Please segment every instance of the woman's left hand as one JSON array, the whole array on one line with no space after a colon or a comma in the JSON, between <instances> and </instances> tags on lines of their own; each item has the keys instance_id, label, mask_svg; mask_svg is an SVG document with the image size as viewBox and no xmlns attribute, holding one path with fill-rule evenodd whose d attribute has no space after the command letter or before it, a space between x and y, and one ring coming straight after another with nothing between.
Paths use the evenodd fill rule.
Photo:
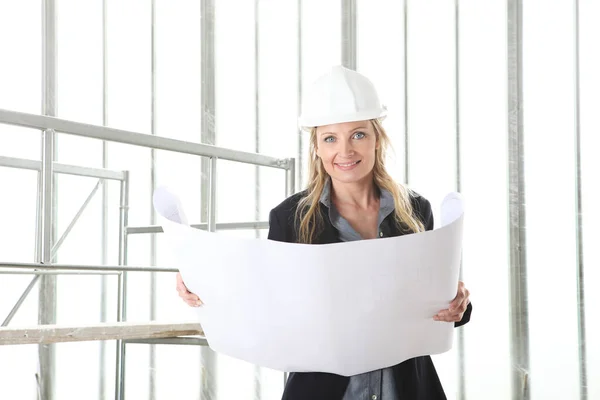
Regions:
<instances>
[{"instance_id":1,"label":"woman's left hand","mask_svg":"<svg viewBox=\"0 0 600 400\"><path fill-rule=\"evenodd\" d=\"M458 322L462 320L464 312L465 312L470 301L469 298L469 291L465 287L463 282L459 280L457 295L450 304L449 308L441 311L432 318L437 321L454 322Z\"/></svg>"}]
</instances>

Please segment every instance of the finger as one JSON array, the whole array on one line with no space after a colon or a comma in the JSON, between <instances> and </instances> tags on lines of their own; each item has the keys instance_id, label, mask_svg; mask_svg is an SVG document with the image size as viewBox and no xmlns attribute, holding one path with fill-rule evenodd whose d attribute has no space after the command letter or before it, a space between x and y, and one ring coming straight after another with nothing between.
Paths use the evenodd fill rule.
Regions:
<instances>
[{"instance_id":1,"label":"finger","mask_svg":"<svg viewBox=\"0 0 600 400\"><path fill-rule=\"evenodd\" d=\"M180 273L178 272L176 275L176 290L179 291L180 291L183 286L183 281Z\"/></svg>"},{"instance_id":2,"label":"finger","mask_svg":"<svg viewBox=\"0 0 600 400\"><path fill-rule=\"evenodd\" d=\"M198 306L196 307L201 306L205 304L200 300L202 299L198 298L197 298L194 303L194 306Z\"/></svg>"},{"instance_id":3,"label":"finger","mask_svg":"<svg viewBox=\"0 0 600 400\"><path fill-rule=\"evenodd\" d=\"M177 287L177 291L180 293L185 294L193 293L190 291L189 290L185 284L182 284Z\"/></svg>"},{"instance_id":4,"label":"finger","mask_svg":"<svg viewBox=\"0 0 600 400\"><path fill-rule=\"evenodd\" d=\"M440 311L436 314L437 320L445 320L451 315L451 311L449 309L445 309Z\"/></svg>"},{"instance_id":5,"label":"finger","mask_svg":"<svg viewBox=\"0 0 600 400\"><path fill-rule=\"evenodd\" d=\"M466 308L466 307L470 302L470 297L468 291L467 292L463 301L462 305Z\"/></svg>"},{"instance_id":6,"label":"finger","mask_svg":"<svg viewBox=\"0 0 600 400\"><path fill-rule=\"evenodd\" d=\"M466 306L468 303L470 294L468 290L463 286L459 291L459 292L456 297L451 304L449 308L452 312L463 308L463 304L466 310Z\"/></svg>"},{"instance_id":7,"label":"finger","mask_svg":"<svg viewBox=\"0 0 600 400\"><path fill-rule=\"evenodd\" d=\"M178 291L188 291L187 287L183 281L183 280L180 273L177 273L177 277L176 282L177 282L176 287Z\"/></svg>"},{"instance_id":8,"label":"finger","mask_svg":"<svg viewBox=\"0 0 600 400\"><path fill-rule=\"evenodd\" d=\"M453 311L455 311L458 307L464 300L463 296L457 295L454 300L450 303L449 308L448 310L452 312Z\"/></svg>"},{"instance_id":9,"label":"finger","mask_svg":"<svg viewBox=\"0 0 600 400\"><path fill-rule=\"evenodd\" d=\"M466 311L470 302L470 300L468 296L464 299L464 300L459 309L460 312L464 314Z\"/></svg>"},{"instance_id":10,"label":"finger","mask_svg":"<svg viewBox=\"0 0 600 400\"><path fill-rule=\"evenodd\" d=\"M447 321L451 314L449 310L447 308L446 310L442 310L437 314L434 316L434 320L439 321Z\"/></svg>"},{"instance_id":11,"label":"finger","mask_svg":"<svg viewBox=\"0 0 600 400\"><path fill-rule=\"evenodd\" d=\"M469 292L464 286L463 282L459 282L459 289L455 298L450 304L448 309L440 310L436 315L438 319L435 320L448 321L452 321L459 316L462 320L462 315L465 312L470 301L469 298Z\"/></svg>"},{"instance_id":12,"label":"finger","mask_svg":"<svg viewBox=\"0 0 600 400\"><path fill-rule=\"evenodd\" d=\"M180 293L180 297L186 301L191 301L196 302L199 300L200 300L198 296L192 293L186 292L188 293Z\"/></svg>"},{"instance_id":13,"label":"finger","mask_svg":"<svg viewBox=\"0 0 600 400\"><path fill-rule=\"evenodd\" d=\"M438 314L434 315L434 320L439 321L451 322L460 321L464 312L461 309L453 311L452 311L448 309L440 311Z\"/></svg>"},{"instance_id":14,"label":"finger","mask_svg":"<svg viewBox=\"0 0 600 400\"><path fill-rule=\"evenodd\" d=\"M194 295L193 297L187 297L183 298L184 302L186 302L188 305L196 307L199 306L203 305L203 303L198 297Z\"/></svg>"},{"instance_id":15,"label":"finger","mask_svg":"<svg viewBox=\"0 0 600 400\"><path fill-rule=\"evenodd\" d=\"M452 322L455 320L456 316L452 315L445 315L439 316L441 315L437 315L432 318L436 321L445 322Z\"/></svg>"},{"instance_id":16,"label":"finger","mask_svg":"<svg viewBox=\"0 0 600 400\"><path fill-rule=\"evenodd\" d=\"M454 311L459 308L460 305L464 302L466 298L466 293L465 295L464 291L459 291L453 301L450 303L449 308L450 311Z\"/></svg>"},{"instance_id":17,"label":"finger","mask_svg":"<svg viewBox=\"0 0 600 400\"><path fill-rule=\"evenodd\" d=\"M443 309L445 310L441 310L436 314L440 317L444 317L443 318L454 315L458 314L461 311L457 309L456 310L450 309Z\"/></svg>"},{"instance_id":18,"label":"finger","mask_svg":"<svg viewBox=\"0 0 600 400\"><path fill-rule=\"evenodd\" d=\"M178 284L176 288L176 291L181 294L190 293L186 286L182 284Z\"/></svg>"},{"instance_id":19,"label":"finger","mask_svg":"<svg viewBox=\"0 0 600 400\"><path fill-rule=\"evenodd\" d=\"M460 322L462 319L462 314L463 313L459 314L450 318L448 322Z\"/></svg>"},{"instance_id":20,"label":"finger","mask_svg":"<svg viewBox=\"0 0 600 400\"><path fill-rule=\"evenodd\" d=\"M441 316L437 315L433 317L435 321L448 322L457 322L462 320L462 317L463 313L458 313L460 314L450 314Z\"/></svg>"},{"instance_id":21,"label":"finger","mask_svg":"<svg viewBox=\"0 0 600 400\"><path fill-rule=\"evenodd\" d=\"M454 322L459 322L463 319L464 313L464 312L461 308L461 310L455 317Z\"/></svg>"},{"instance_id":22,"label":"finger","mask_svg":"<svg viewBox=\"0 0 600 400\"><path fill-rule=\"evenodd\" d=\"M192 307L198 307L204 304L199 300L196 301L186 300L185 303Z\"/></svg>"},{"instance_id":23,"label":"finger","mask_svg":"<svg viewBox=\"0 0 600 400\"><path fill-rule=\"evenodd\" d=\"M181 294L191 293L186 286L182 284L177 286L177 291Z\"/></svg>"},{"instance_id":24,"label":"finger","mask_svg":"<svg viewBox=\"0 0 600 400\"><path fill-rule=\"evenodd\" d=\"M459 314L463 314L466 310L469 302L468 298L465 298L459 305L453 308L452 307L444 314L448 315L455 316Z\"/></svg>"}]
</instances>

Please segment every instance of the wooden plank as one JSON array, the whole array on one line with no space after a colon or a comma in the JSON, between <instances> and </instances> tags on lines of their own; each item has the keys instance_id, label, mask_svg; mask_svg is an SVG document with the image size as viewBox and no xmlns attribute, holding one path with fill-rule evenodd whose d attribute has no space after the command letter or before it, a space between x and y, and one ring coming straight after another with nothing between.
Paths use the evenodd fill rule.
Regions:
<instances>
[{"instance_id":1,"label":"wooden plank","mask_svg":"<svg viewBox=\"0 0 600 400\"><path fill-rule=\"evenodd\" d=\"M153 322L138 323L126 322L109 323L87 326L40 325L27 328L0 327L0 345L35 344L44 344L81 341L114 340L162 338L198 335L203 335L201 325L197 323L186 323L172 324Z\"/></svg>"}]
</instances>

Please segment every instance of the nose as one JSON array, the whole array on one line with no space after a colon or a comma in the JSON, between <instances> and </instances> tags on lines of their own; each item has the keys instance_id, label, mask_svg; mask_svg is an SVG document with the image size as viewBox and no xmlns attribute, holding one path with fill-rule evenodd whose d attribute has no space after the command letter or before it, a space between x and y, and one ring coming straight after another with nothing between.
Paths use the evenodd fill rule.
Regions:
<instances>
[{"instance_id":1,"label":"nose","mask_svg":"<svg viewBox=\"0 0 600 400\"><path fill-rule=\"evenodd\" d=\"M340 148L339 154L341 157L348 158L353 157L354 153L353 147L351 141L342 141Z\"/></svg>"}]
</instances>

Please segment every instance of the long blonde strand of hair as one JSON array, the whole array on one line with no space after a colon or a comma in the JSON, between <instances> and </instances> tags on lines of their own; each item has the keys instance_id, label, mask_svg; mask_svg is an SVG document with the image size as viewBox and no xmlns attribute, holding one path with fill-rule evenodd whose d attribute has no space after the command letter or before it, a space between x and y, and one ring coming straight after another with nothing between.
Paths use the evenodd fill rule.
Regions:
<instances>
[{"instance_id":1,"label":"long blonde strand of hair","mask_svg":"<svg viewBox=\"0 0 600 400\"><path fill-rule=\"evenodd\" d=\"M300 200L296 214L296 219L298 227L298 242L303 243L313 243L315 237L323 222L319 204L322 193L328 178L328 176L316 151L317 147L316 138L316 127L310 130L309 171L306 195ZM396 183L385 168L386 151L390 144L389 139L379 120L370 120L378 138L378 147L373 172L374 183L381 189L389 191L394 199L395 209L394 220L402 230L412 232L420 232L425 230L423 223L414 216L410 196L410 191L403 185Z\"/></svg>"}]
</instances>

